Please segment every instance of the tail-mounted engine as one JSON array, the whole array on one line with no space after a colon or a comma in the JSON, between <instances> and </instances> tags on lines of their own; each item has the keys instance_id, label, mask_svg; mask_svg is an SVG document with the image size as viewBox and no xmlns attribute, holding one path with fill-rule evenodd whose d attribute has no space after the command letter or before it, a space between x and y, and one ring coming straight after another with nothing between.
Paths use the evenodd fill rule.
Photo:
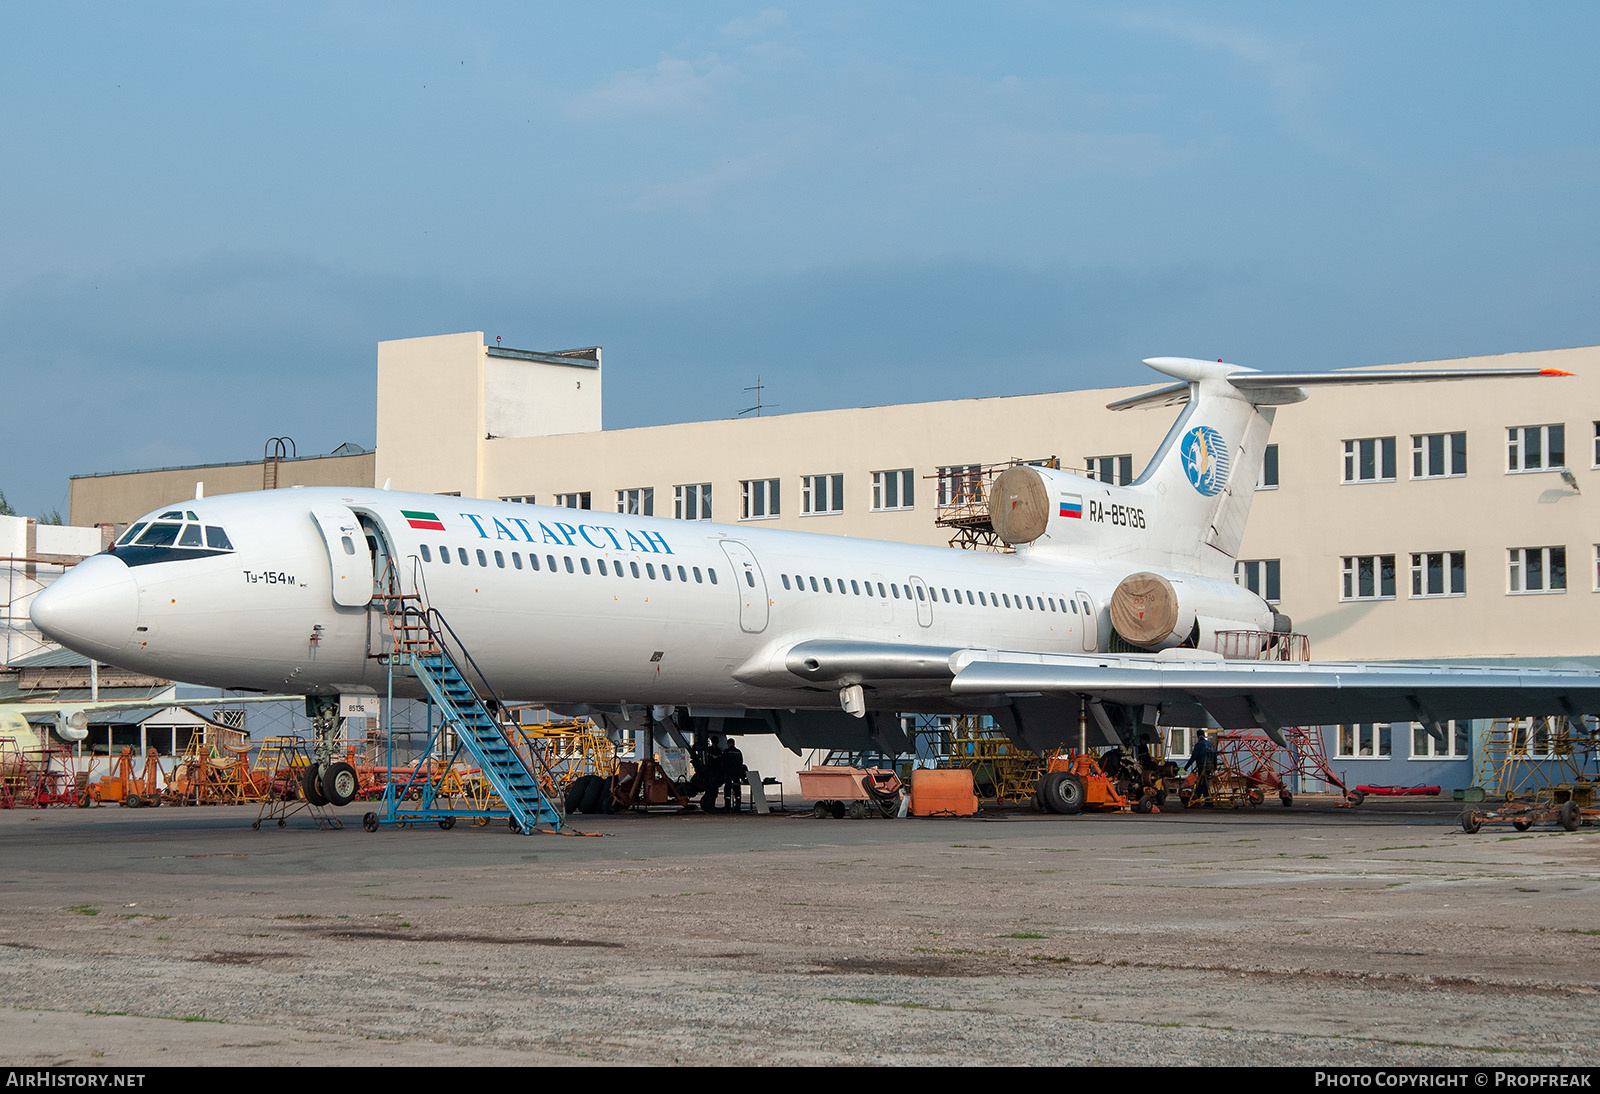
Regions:
<instances>
[{"instance_id":1,"label":"tail-mounted engine","mask_svg":"<svg viewBox=\"0 0 1600 1094\"><path fill-rule=\"evenodd\" d=\"M1167 575L1146 571L1124 577L1113 593L1108 607L1115 633L1132 646L1153 650L1187 646L1213 651L1217 632L1241 630L1270 632L1276 629L1276 620L1289 621L1278 615L1257 596L1233 583L1191 575Z\"/></svg>"}]
</instances>

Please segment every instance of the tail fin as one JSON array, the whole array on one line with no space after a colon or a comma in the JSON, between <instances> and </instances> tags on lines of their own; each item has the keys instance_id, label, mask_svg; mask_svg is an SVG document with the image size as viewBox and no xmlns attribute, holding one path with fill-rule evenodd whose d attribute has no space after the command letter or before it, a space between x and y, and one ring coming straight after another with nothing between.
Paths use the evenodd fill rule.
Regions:
<instances>
[{"instance_id":1,"label":"tail fin","mask_svg":"<svg viewBox=\"0 0 1600 1094\"><path fill-rule=\"evenodd\" d=\"M1171 562L1200 573L1231 578L1272 426L1275 404L1304 400L1305 394L1295 386L1242 389L1229 381L1232 376L1252 371L1235 365L1179 358L1154 358L1144 363L1184 382L1110 405L1112 410L1178 402L1186 404L1146 468L1129 488L1147 494L1170 528Z\"/></svg>"},{"instance_id":2,"label":"tail fin","mask_svg":"<svg viewBox=\"0 0 1600 1094\"><path fill-rule=\"evenodd\" d=\"M1143 493L1170 524L1171 562L1211 576L1231 577L1266 450L1276 406L1304 401L1307 387L1566 374L1558 370L1524 369L1462 370L1391 370L1364 372L1269 374L1230 364L1184 358L1151 358L1143 363L1181 382L1110 404L1109 410L1187 403L1141 476L1129 488Z\"/></svg>"}]
</instances>

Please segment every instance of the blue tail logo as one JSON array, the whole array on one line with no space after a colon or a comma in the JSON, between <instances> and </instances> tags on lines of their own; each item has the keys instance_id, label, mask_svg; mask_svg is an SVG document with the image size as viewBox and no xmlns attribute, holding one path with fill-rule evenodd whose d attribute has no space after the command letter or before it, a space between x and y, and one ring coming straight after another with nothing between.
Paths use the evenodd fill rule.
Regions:
<instances>
[{"instance_id":1,"label":"blue tail logo","mask_svg":"<svg viewBox=\"0 0 1600 1094\"><path fill-rule=\"evenodd\" d=\"M1228 479L1230 459L1226 442L1217 430L1208 426L1199 426L1188 432L1182 440L1180 451L1183 468L1188 479L1202 496L1215 496L1225 487Z\"/></svg>"}]
</instances>

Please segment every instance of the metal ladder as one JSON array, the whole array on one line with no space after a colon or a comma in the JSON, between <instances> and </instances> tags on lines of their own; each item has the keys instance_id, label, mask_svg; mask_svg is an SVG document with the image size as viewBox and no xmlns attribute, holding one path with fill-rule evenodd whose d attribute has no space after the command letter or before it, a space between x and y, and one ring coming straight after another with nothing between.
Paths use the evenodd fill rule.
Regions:
<instances>
[{"instance_id":1,"label":"metal ladder","mask_svg":"<svg viewBox=\"0 0 1600 1094\"><path fill-rule=\"evenodd\" d=\"M542 786L537 774L543 763L498 715L499 696L438 610L423 606L424 598L417 594L401 594L393 580L384 582L393 591L382 598L394 645L384 656L392 682L394 675L414 675L442 716L440 728L452 729L457 743L456 754L464 746L502 803L515 831L528 833L541 823L560 831L566 822L562 812ZM393 786L386 796L390 802L389 820L405 822L430 819L443 821L458 815L482 816L480 811L432 809L431 781L420 809L400 808ZM438 736L430 736L429 753Z\"/></svg>"}]
</instances>

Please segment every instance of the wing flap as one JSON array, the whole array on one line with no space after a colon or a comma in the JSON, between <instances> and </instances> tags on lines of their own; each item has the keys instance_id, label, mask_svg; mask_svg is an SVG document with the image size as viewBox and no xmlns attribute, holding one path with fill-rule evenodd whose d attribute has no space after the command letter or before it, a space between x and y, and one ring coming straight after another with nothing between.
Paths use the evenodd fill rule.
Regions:
<instances>
[{"instance_id":1,"label":"wing flap","mask_svg":"<svg viewBox=\"0 0 1600 1094\"><path fill-rule=\"evenodd\" d=\"M1100 700L1133 705L1181 704L1204 709L1224 728L1258 728L1362 722L1414 721L1424 711L1429 720L1559 714L1572 716L1600 713L1600 673L1584 670L1542 670L1452 666L1411 666L1319 663L1201 662L1121 659L1061 658L1028 662L976 660L961 667L950 687L957 696L1075 694Z\"/></svg>"}]
</instances>

